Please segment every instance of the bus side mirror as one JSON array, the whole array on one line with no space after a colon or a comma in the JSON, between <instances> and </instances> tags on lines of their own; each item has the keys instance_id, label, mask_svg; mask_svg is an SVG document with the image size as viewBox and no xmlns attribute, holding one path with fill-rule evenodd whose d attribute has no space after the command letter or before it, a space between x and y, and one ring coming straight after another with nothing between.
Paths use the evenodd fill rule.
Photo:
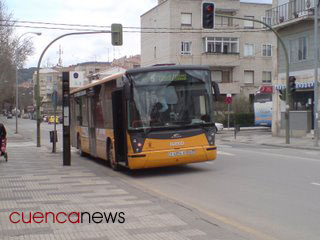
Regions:
<instances>
[{"instance_id":1,"label":"bus side mirror","mask_svg":"<svg viewBox=\"0 0 320 240\"><path fill-rule=\"evenodd\" d=\"M218 97L220 96L220 92L218 83L214 82L212 82L212 92L214 96L216 101L218 101Z\"/></svg>"}]
</instances>

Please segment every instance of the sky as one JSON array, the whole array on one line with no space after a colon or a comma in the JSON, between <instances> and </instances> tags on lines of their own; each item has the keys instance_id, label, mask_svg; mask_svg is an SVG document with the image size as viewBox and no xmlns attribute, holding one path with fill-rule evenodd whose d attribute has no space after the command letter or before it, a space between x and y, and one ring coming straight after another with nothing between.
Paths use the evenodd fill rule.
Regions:
<instances>
[{"instance_id":1,"label":"sky","mask_svg":"<svg viewBox=\"0 0 320 240\"><path fill-rule=\"evenodd\" d=\"M20 21L28 21L58 23L96 25L110 26L113 23L120 23L124 26L129 27L140 27L140 16L157 4L157 0L92 0L4 0L7 7L7 12L12 13L14 19ZM62 62L63 66L67 66L81 62L90 61L111 61L115 58L121 57L125 55L129 56L131 55L140 54L140 33L124 33L123 46L114 48L111 44L111 38L110 34L101 34L70 36L60 39L51 46L45 54L42 61L42 67L56 65L59 58L59 46L61 46L62 52ZM35 50L34 54L28 58L25 67L35 67L43 50L52 40L61 35L70 32L76 32L71 30L56 30L25 28L17 28L16 33L18 37L27 32L41 32L40 37L33 34L26 34L21 38L30 38L34 44ZM248 2L271 3L273 0L246 0L243 2ZM33 25L25 23L24 25Z\"/></svg>"}]
</instances>

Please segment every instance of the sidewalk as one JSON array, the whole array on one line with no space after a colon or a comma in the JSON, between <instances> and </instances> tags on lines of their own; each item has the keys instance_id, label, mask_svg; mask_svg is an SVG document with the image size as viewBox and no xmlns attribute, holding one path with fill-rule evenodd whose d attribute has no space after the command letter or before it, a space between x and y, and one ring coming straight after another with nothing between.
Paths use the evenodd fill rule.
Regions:
<instances>
[{"instance_id":1,"label":"sidewalk","mask_svg":"<svg viewBox=\"0 0 320 240\"><path fill-rule=\"evenodd\" d=\"M96 240L101 239L138 240L142 239L149 240L212 240L217 239L222 240L233 239L240 240L245 239L235 231L225 227L211 219L209 220L196 211L183 206L179 204L148 193L125 181L111 170L92 160L79 157L76 153L72 154L72 167L62 167L62 155L49 153L46 147L36 148L32 142L23 142L21 135L13 135L9 133L9 143L8 147L9 159L7 163L0 161L0 239L77 239ZM37 217L32 219L32 223L22 223L24 213L24 221L29 221L29 212L33 214L39 212L37 216L50 212L56 214L63 212L68 215L72 212L85 212L92 214L97 212L108 213L124 212L125 223L119 223L120 218L116 218L116 223L101 223L87 222L89 217L85 216L86 222L73 224L69 219L66 223L53 222L52 216L48 218L48 222L36 223ZM22 220L17 224L10 222L10 214L17 212L11 220L16 221ZM60 215L60 221L67 219L64 215ZM76 214L70 219L76 222Z\"/></svg>"},{"instance_id":2,"label":"sidewalk","mask_svg":"<svg viewBox=\"0 0 320 240\"><path fill-rule=\"evenodd\" d=\"M221 134L217 135L218 141L227 142L232 142L252 144L257 144L271 146L290 148L300 149L313 150L319 150L320 152L320 147L314 147L314 138L310 135L300 138L296 138L290 137L290 144L285 144L285 137L273 137L271 133L272 132L260 134L259 132L255 133L254 131L247 132L243 129L240 130L242 131L238 133L235 140L233 132L229 132L225 131Z\"/></svg>"}]
</instances>

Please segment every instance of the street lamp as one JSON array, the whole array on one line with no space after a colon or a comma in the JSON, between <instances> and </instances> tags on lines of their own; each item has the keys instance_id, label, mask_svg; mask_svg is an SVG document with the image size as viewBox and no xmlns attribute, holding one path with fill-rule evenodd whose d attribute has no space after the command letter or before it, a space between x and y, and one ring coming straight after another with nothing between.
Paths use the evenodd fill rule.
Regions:
<instances>
[{"instance_id":1,"label":"street lamp","mask_svg":"<svg viewBox=\"0 0 320 240\"><path fill-rule=\"evenodd\" d=\"M15 55L16 69L16 104L15 108L16 108L15 114L16 124L16 129L15 134L19 133L18 132L18 107L19 103L18 88L18 58L18 54L17 51ZM32 34L40 36L43 33L39 32L27 32L20 35L20 36L17 40L17 49L18 51L19 43L20 39L27 34Z\"/></svg>"}]
</instances>

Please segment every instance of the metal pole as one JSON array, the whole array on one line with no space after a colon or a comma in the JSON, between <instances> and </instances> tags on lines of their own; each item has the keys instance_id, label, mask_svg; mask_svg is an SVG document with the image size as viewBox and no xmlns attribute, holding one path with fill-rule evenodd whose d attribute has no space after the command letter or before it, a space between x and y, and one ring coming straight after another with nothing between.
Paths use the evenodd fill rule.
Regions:
<instances>
[{"instance_id":1,"label":"metal pole","mask_svg":"<svg viewBox=\"0 0 320 240\"><path fill-rule=\"evenodd\" d=\"M319 59L318 38L318 1L315 1L314 12L314 49L315 55L314 62L315 66L314 73L314 146L318 147L319 145L319 131L318 120L319 116L318 103L319 99L318 88L318 68L319 64L318 63Z\"/></svg>"},{"instance_id":2,"label":"metal pole","mask_svg":"<svg viewBox=\"0 0 320 240\"><path fill-rule=\"evenodd\" d=\"M290 144L290 134L289 115L291 103L291 95L289 89L289 61L288 52L286 47L283 41L278 32L269 25L262 21L254 19L245 18L232 16L220 14L216 14L216 16L230 18L244 20L256 22L261 24L265 26L269 29L275 34L281 45L284 51L286 62L286 110L285 114L286 130L285 128L286 136L286 144Z\"/></svg>"},{"instance_id":3,"label":"metal pole","mask_svg":"<svg viewBox=\"0 0 320 240\"><path fill-rule=\"evenodd\" d=\"M15 56L16 60L15 59L16 65L16 74L15 72L16 80L16 109L15 113L16 127L15 134L19 133L18 132L18 116L19 100L18 79L18 54L19 53L15 52ZM31 34L40 35L42 34L39 32L25 32L27 33L23 33L17 40L17 51L19 47L19 42L22 37L27 34Z\"/></svg>"},{"instance_id":4,"label":"metal pole","mask_svg":"<svg viewBox=\"0 0 320 240\"><path fill-rule=\"evenodd\" d=\"M19 94L18 87L18 67L16 63L16 74L15 72L16 78L16 109L15 113L16 127L15 134L18 134L18 115L19 101L18 92Z\"/></svg>"},{"instance_id":5,"label":"metal pole","mask_svg":"<svg viewBox=\"0 0 320 240\"><path fill-rule=\"evenodd\" d=\"M41 143L40 126L41 122L40 115L40 69L41 62L43 57L45 53L52 44L58 40L64 37L72 35L76 35L93 34L107 33L111 33L111 31L96 31L92 32L76 32L72 33L64 34L56 38L47 45L40 56L37 67L37 77L35 86L36 94L36 105L37 125L37 147L41 147Z\"/></svg>"},{"instance_id":6,"label":"metal pole","mask_svg":"<svg viewBox=\"0 0 320 240\"><path fill-rule=\"evenodd\" d=\"M56 151L56 141L57 137L56 126L56 104L55 102L54 111L54 132L53 147L53 153L57 152Z\"/></svg>"},{"instance_id":7,"label":"metal pole","mask_svg":"<svg viewBox=\"0 0 320 240\"><path fill-rule=\"evenodd\" d=\"M228 131L230 127L230 104L228 104Z\"/></svg>"}]
</instances>

